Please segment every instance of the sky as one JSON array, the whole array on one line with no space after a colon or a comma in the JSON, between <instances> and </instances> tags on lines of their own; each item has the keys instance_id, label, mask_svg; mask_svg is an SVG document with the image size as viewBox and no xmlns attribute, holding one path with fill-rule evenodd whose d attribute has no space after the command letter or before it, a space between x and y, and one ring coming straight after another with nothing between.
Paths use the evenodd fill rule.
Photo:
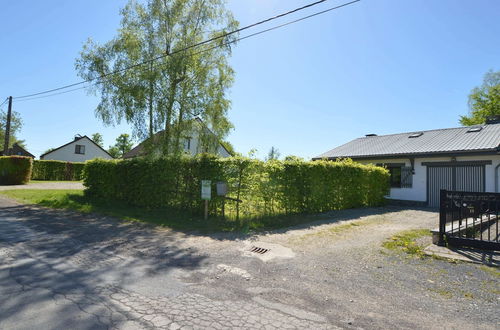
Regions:
<instances>
[{"instance_id":1,"label":"sky","mask_svg":"<svg viewBox=\"0 0 500 330\"><path fill-rule=\"evenodd\" d=\"M238 152L245 154L255 148L259 157L264 157L272 146L278 148L282 156L291 155L311 158L351 140L369 133L388 134L459 126L459 116L468 113L467 96L472 88L481 84L483 76L489 69L500 70L500 19L500 0L363 0L358 3L237 43L230 62L236 72L235 82L229 93L232 104L229 116L235 128L227 138ZM119 11L127 0L20 0L12 1L2 0L0 17L0 99L32 93L80 81L73 65L88 37L103 43L113 38L119 25ZM29 151L39 157L45 150L68 143L76 134L89 135L98 132L104 136L105 147L113 144L118 134L131 132L126 122L116 127L105 127L93 114L100 99L81 90L52 97L23 102L14 102L13 109L21 114L24 125L19 137L25 140ZM242 26L261 20L312 2L311 0L229 0L228 5ZM318 6L250 31L256 31L344 3L338 0L331 0Z\"/></svg>"}]
</instances>

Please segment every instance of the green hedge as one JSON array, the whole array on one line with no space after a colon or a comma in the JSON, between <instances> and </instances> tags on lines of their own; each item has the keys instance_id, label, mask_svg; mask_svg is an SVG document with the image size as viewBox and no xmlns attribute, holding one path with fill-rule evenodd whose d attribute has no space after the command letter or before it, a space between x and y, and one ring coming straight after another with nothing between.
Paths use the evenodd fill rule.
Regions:
<instances>
[{"instance_id":1,"label":"green hedge","mask_svg":"<svg viewBox=\"0 0 500 330\"><path fill-rule=\"evenodd\" d=\"M33 163L33 169L31 179L34 180L67 181L77 181L82 179L82 174L84 166L84 163L75 163L61 161L49 160L35 160Z\"/></svg>"},{"instance_id":2,"label":"green hedge","mask_svg":"<svg viewBox=\"0 0 500 330\"><path fill-rule=\"evenodd\" d=\"M104 201L120 200L131 205L150 208L170 207L200 214L203 209L203 203L200 199L201 180L212 180L213 188L209 211L214 215L220 215L224 206L226 216L237 218L243 217L248 218L303 213L314 213L340 209L381 205L389 189L389 175L386 169L370 165L362 165L349 160L336 162L328 161L305 162L301 161L275 161L265 162L239 157L222 159L204 155L196 158L166 158L155 160L141 159L123 160L92 160L85 164L83 174L86 195ZM227 182L229 190L228 197L242 201L241 203L217 197L215 183L220 181Z\"/></svg>"},{"instance_id":3,"label":"green hedge","mask_svg":"<svg viewBox=\"0 0 500 330\"><path fill-rule=\"evenodd\" d=\"M33 160L29 157L15 156L2 156L0 159L0 185L12 185L25 184L29 182L32 170L32 164Z\"/></svg>"}]
</instances>

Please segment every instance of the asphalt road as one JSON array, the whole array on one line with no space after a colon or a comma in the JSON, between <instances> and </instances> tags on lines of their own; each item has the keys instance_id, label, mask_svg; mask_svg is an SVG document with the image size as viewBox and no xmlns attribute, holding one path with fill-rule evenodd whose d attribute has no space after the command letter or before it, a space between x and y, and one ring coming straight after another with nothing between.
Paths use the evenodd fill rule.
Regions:
<instances>
[{"instance_id":1,"label":"asphalt road","mask_svg":"<svg viewBox=\"0 0 500 330\"><path fill-rule=\"evenodd\" d=\"M332 213L330 219L321 224L258 236L243 236L232 234L206 236L193 233L181 233L137 223L126 223L110 218L24 206L0 197L0 329L140 329L144 328L187 329L243 329L432 328L495 329L500 325L498 277L471 264L453 264L437 260L416 260L382 250L379 243L402 229L433 227L437 219L435 213L423 210L375 209L355 210ZM332 230L338 221L356 221L359 225L344 231ZM269 249L264 255L250 252L253 246Z\"/></svg>"}]
</instances>

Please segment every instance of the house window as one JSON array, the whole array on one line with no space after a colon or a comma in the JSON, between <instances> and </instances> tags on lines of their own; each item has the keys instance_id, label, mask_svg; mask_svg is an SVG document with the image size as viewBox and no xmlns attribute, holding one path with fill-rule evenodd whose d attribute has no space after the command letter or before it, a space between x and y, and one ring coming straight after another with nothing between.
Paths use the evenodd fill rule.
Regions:
<instances>
[{"instance_id":1,"label":"house window","mask_svg":"<svg viewBox=\"0 0 500 330\"><path fill-rule=\"evenodd\" d=\"M414 171L413 168L404 166L387 165L387 168L390 174L390 186L393 188L412 188Z\"/></svg>"},{"instance_id":2,"label":"house window","mask_svg":"<svg viewBox=\"0 0 500 330\"><path fill-rule=\"evenodd\" d=\"M401 173L402 175L401 167L389 167L387 168L390 174L390 184L392 188L401 188L401 180L402 178Z\"/></svg>"},{"instance_id":3,"label":"house window","mask_svg":"<svg viewBox=\"0 0 500 330\"><path fill-rule=\"evenodd\" d=\"M184 150L189 151L191 148L191 138L186 138L184 141Z\"/></svg>"},{"instance_id":4,"label":"house window","mask_svg":"<svg viewBox=\"0 0 500 330\"><path fill-rule=\"evenodd\" d=\"M75 154L85 154L85 146L83 145L76 145L75 148Z\"/></svg>"}]
</instances>

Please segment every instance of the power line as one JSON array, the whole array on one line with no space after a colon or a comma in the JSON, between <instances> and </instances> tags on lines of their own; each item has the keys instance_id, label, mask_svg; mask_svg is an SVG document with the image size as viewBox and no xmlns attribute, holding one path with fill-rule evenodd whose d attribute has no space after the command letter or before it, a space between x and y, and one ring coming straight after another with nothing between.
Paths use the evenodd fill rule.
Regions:
<instances>
[{"instance_id":1,"label":"power line","mask_svg":"<svg viewBox=\"0 0 500 330\"><path fill-rule=\"evenodd\" d=\"M96 78L89 79L75 83L52 89L26 95L14 97L14 99L20 99L29 98L40 95L51 93L76 86L94 81L98 79L103 79L109 76L124 72L129 70L158 60L167 57L186 51L190 49L204 45L231 35L236 34L259 25L269 22L323 3L329 0L320 0L284 13L275 16L246 26L232 31L183 48L170 53L167 53L125 68L108 73ZM228 44L276 29L303 20L343 7L353 4L362 0L355 0L350 2L310 15L292 22L286 23L280 26L272 28L226 43ZM59 94L51 94L55 96Z\"/></svg>"},{"instance_id":2,"label":"power line","mask_svg":"<svg viewBox=\"0 0 500 330\"><path fill-rule=\"evenodd\" d=\"M16 101L16 103L27 101L29 101L39 99L46 98L58 95L63 94L69 93L74 91L84 89L89 87L91 86L84 86L80 87L72 89L65 91L54 93L46 95L39 96L27 98L24 98ZM100 83L102 83L102 81L98 82L97 82L93 85L96 85Z\"/></svg>"},{"instance_id":3,"label":"power line","mask_svg":"<svg viewBox=\"0 0 500 330\"><path fill-rule=\"evenodd\" d=\"M5 101L0 104L0 108L7 102L9 98L7 98L4 100Z\"/></svg>"}]
</instances>

